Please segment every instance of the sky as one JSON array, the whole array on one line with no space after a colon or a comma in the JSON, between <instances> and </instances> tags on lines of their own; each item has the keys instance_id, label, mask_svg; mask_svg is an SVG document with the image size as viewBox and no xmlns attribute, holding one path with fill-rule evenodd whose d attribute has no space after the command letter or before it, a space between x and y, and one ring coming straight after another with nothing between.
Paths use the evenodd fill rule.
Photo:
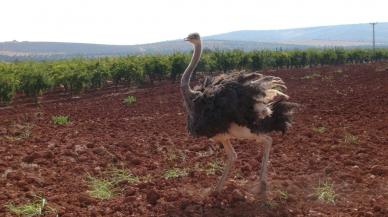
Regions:
<instances>
[{"instance_id":1,"label":"sky","mask_svg":"<svg viewBox=\"0 0 388 217\"><path fill-rule=\"evenodd\" d=\"M388 22L388 0L254 0L0 0L0 41L47 41L131 45L178 39L183 38L192 32L199 32L202 36L241 30L256 30L293 28L317 26L377 22Z\"/></svg>"}]
</instances>

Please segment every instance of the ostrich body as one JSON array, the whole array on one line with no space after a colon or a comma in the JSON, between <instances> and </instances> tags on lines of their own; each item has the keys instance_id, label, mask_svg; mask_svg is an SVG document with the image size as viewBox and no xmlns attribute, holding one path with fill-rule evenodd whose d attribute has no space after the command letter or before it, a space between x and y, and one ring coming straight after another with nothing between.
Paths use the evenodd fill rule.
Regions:
<instances>
[{"instance_id":1,"label":"ostrich body","mask_svg":"<svg viewBox=\"0 0 388 217\"><path fill-rule=\"evenodd\" d=\"M187 111L187 127L190 134L194 136L204 136L223 144L227 157L227 161L224 172L215 189L218 193L221 191L237 156L229 139L235 138L242 139L250 139L264 144L264 151L261 166L259 184L261 197L266 200L267 178L267 167L270 149L272 144L272 138L266 134L273 131L280 131L284 133L291 124L292 110L298 105L287 101L289 97L282 92L287 88L279 77L267 76L257 73L234 72L229 74L222 74L207 80L202 84L191 90L189 83L194 70L198 63L202 52L201 45L201 40L198 33L192 33L185 40L193 44L194 48L193 56L190 63L182 76L181 83L181 92L184 99L184 104Z\"/></svg>"}]
</instances>

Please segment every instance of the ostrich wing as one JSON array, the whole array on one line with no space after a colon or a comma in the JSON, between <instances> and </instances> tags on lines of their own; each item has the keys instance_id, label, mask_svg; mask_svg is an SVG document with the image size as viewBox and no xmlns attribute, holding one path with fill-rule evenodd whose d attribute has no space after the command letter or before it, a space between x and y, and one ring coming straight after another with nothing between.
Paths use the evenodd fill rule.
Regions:
<instances>
[{"instance_id":1,"label":"ostrich wing","mask_svg":"<svg viewBox=\"0 0 388 217\"><path fill-rule=\"evenodd\" d=\"M293 103L287 102L288 96L282 92L286 89L284 83L280 78L272 76L267 76L257 73L234 72L229 74L223 74L212 78L200 85L200 93L193 101L194 107L193 112L188 121L188 128L192 135L200 135L210 137L214 136L219 133L225 133L232 122L242 126L246 126L255 132L285 131L291 121L291 111L295 106Z\"/></svg>"},{"instance_id":2,"label":"ostrich wing","mask_svg":"<svg viewBox=\"0 0 388 217\"><path fill-rule=\"evenodd\" d=\"M285 84L281 78L273 76L265 76L259 73L255 72L247 73L244 70L239 72L233 72L229 74L224 74L211 78L207 77L202 85L200 89L203 91L207 88L211 87L224 86L229 83L236 82L246 87L249 87L257 90L257 95L253 96L255 100L259 103L263 103L263 107L269 107L273 104L279 101L284 100L288 100L290 97L283 93L287 88Z\"/></svg>"}]
</instances>

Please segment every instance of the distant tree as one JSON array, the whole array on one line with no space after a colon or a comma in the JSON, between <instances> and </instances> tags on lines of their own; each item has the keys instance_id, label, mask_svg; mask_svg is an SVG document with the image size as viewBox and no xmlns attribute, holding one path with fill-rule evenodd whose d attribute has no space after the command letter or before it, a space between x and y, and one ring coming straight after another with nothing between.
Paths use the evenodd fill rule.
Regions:
<instances>
[{"instance_id":1,"label":"distant tree","mask_svg":"<svg viewBox=\"0 0 388 217\"><path fill-rule=\"evenodd\" d=\"M290 63L291 67L299 68L302 67L306 66L308 62L307 55L308 54L304 51L298 50L294 50L290 52Z\"/></svg>"},{"instance_id":2,"label":"distant tree","mask_svg":"<svg viewBox=\"0 0 388 217\"><path fill-rule=\"evenodd\" d=\"M275 63L274 67L278 68L282 68L288 65L290 60L289 61L289 56L287 52L279 51L275 52L274 53Z\"/></svg>"},{"instance_id":3,"label":"distant tree","mask_svg":"<svg viewBox=\"0 0 388 217\"><path fill-rule=\"evenodd\" d=\"M161 80L168 74L169 68L168 59L162 56L158 56L154 55L156 56L150 56L145 59L144 66L143 65L144 72L148 77L151 84L153 84L156 79Z\"/></svg>"},{"instance_id":4,"label":"distant tree","mask_svg":"<svg viewBox=\"0 0 388 217\"><path fill-rule=\"evenodd\" d=\"M337 61L337 57L336 52L332 49L324 49L322 52L321 59L320 61L322 65L326 65L335 64Z\"/></svg>"},{"instance_id":5,"label":"distant tree","mask_svg":"<svg viewBox=\"0 0 388 217\"><path fill-rule=\"evenodd\" d=\"M321 56L321 50L319 49L308 49L307 51L306 49L307 57L307 64L311 67L313 67L318 65L322 62L320 62Z\"/></svg>"},{"instance_id":6,"label":"distant tree","mask_svg":"<svg viewBox=\"0 0 388 217\"><path fill-rule=\"evenodd\" d=\"M346 62L347 56L346 56L347 54L344 48L341 48L338 47L334 48L334 50L336 55L336 59L335 64L339 65L340 64L344 64Z\"/></svg>"},{"instance_id":7,"label":"distant tree","mask_svg":"<svg viewBox=\"0 0 388 217\"><path fill-rule=\"evenodd\" d=\"M173 53L175 54L171 55L169 59L170 59L171 69L170 78L174 83L176 80L177 76L178 76L183 73L188 63L188 59L186 55L182 53Z\"/></svg>"},{"instance_id":8,"label":"distant tree","mask_svg":"<svg viewBox=\"0 0 388 217\"><path fill-rule=\"evenodd\" d=\"M12 99L15 93L17 86L17 82L14 76L15 75L7 74L2 74L0 71L0 105L3 104L8 104Z\"/></svg>"},{"instance_id":9,"label":"distant tree","mask_svg":"<svg viewBox=\"0 0 388 217\"><path fill-rule=\"evenodd\" d=\"M263 69L264 65L264 59L261 51L251 51L253 52L249 52L249 55L251 60L249 68L254 71Z\"/></svg>"},{"instance_id":10,"label":"distant tree","mask_svg":"<svg viewBox=\"0 0 388 217\"><path fill-rule=\"evenodd\" d=\"M28 68L25 68L25 71L20 74L20 84L19 88L25 95L33 98L35 103L38 103L38 96L40 95L51 86L50 78L49 78L47 74L40 70L39 69L37 65L30 64Z\"/></svg>"},{"instance_id":11,"label":"distant tree","mask_svg":"<svg viewBox=\"0 0 388 217\"><path fill-rule=\"evenodd\" d=\"M217 69L216 62L214 57L210 51L206 51L208 52L204 52L200 60L196 69L196 71L203 72L208 72L212 73L216 71L217 71Z\"/></svg>"},{"instance_id":12,"label":"distant tree","mask_svg":"<svg viewBox=\"0 0 388 217\"><path fill-rule=\"evenodd\" d=\"M105 84L107 79L108 79L109 75L108 69L102 62L98 61L95 63L89 64L87 68L88 72L91 76L90 80L91 82L91 88L100 88Z\"/></svg>"},{"instance_id":13,"label":"distant tree","mask_svg":"<svg viewBox=\"0 0 388 217\"><path fill-rule=\"evenodd\" d=\"M138 71L141 70L139 65L134 58L127 57L129 58L121 58L117 60L112 64L111 69L110 68L112 78L115 85L117 88L117 85L124 82L128 87L134 79L136 82L139 78L138 77Z\"/></svg>"}]
</instances>

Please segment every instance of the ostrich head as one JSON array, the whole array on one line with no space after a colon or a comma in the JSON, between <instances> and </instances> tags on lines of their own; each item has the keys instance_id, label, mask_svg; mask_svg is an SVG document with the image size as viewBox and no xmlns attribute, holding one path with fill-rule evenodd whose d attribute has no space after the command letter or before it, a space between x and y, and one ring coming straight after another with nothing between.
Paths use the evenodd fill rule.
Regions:
<instances>
[{"instance_id":1,"label":"ostrich head","mask_svg":"<svg viewBox=\"0 0 388 217\"><path fill-rule=\"evenodd\" d=\"M197 33L192 33L188 35L189 36L184 39L184 40L189 42L193 44L194 45L200 44L201 42L200 35Z\"/></svg>"}]
</instances>

